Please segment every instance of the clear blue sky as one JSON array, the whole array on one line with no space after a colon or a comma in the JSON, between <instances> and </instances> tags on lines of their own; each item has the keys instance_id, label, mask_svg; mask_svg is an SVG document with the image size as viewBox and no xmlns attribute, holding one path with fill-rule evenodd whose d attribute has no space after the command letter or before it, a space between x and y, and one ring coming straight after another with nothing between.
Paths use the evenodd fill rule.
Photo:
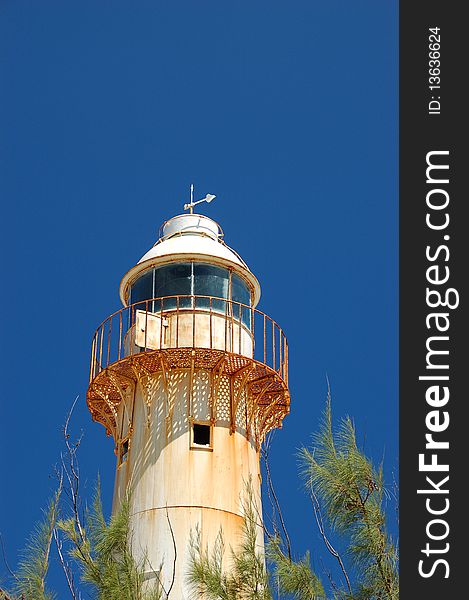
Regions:
<instances>
[{"instance_id":1,"label":"clear blue sky","mask_svg":"<svg viewBox=\"0 0 469 600\"><path fill-rule=\"evenodd\" d=\"M91 338L98 324L119 307L118 288L121 277L155 241L160 223L181 211L192 181L198 194L215 193L218 199L203 211L223 225L227 242L242 255L263 285L259 308L278 321L290 339L291 414L275 437L271 459L273 475L295 548L324 554L297 473L295 453L317 427L326 394L326 373L331 381L335 416L352 415L368 454L378 460L384 455L388 483L397 465L398 440L397 303L397 182L397 1L371 0L226 2L218 0L185 1L3 0L0 5L0 170L2 283L1 408L0 527L11 564L55 486L51 474L62 447L61 426L75 396L81 397L72 423L76 432L84 431L80 461L85 493L91 493L99 470L106 508L110 507L115 463L113 444L100 425L92 423L85 404ZM59 574L53 574L52 585L64 590Z\"/></svg>"}]
</instances>

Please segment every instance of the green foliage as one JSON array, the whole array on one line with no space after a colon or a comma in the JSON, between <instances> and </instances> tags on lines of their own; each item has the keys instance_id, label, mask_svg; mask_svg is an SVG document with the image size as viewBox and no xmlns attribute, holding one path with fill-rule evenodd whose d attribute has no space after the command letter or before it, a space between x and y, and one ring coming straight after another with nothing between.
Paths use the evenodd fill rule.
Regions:
<instances>
[{"instance_id":1,"label":"green foliage","mask_svg":"<svg viewBox=\"0 0 469 600\"><path fill-rule=\"evenodd\" d=\"M11 600L51 600L55 597L46 588L45 582L49 566L50 551L57 518L60 495L60 489L51 500L42 520L37 523L22 552L17 571L14 576L13 592L9 593L0 589L0 598Z\"/></svg>"},{"instance_id":2,"label":"green foliage","mask_svg":"<svg viewBox=\"0 0 469 600\"><path fill-rule=\"evenodd\" d=\"M86 516L86 523L84 527L73 517L59 521L58 526L72 544L71 555L81 567L83 580L94 587L100 600L160 600L162 596L161 585L157 584L144 583L145 570L148 565L145 556L140 563L136 561L132 554L132 545L130 521L130 498L128 497L123 501L119 511L112 516L108 525L104 518L98 485L98 489L91 509Z\"/></svg>"},{"instance_id":3,"label":"green foliage","mask_svg":"<svg viewBox=\"0 0 469 600\"><path fill-rule=\"evenodd\" d=\"M252 486L248 483L244 511L243 538L240 548L236 552L231 549L231 561L228 569L224 568L223 561L225 549L221 530L211 551L202 548L200 531L197 529L190 542L191 562L187 580L192 592L192 597L197 600L201 597L211 600L272 600L263 555L258 549L258 524L256 520L255 502L253 496Z\"/></svg>"},{"instance_id":4,"label":"green foliage","mask_svg":"<svg viewBox=\"0 0 469 600\"><path fill-rule=\"evenodd\" d=\"M317 499L331 528L347 540L347 553L356 574L357 585L352 595L349 591L336 591L339 597L361 600L397 600L398 594L397 550L386 531L386 518L383 508L383 493L384 489L382 467L376 470L371 462L357 446L354 424L349 417L343 419L335 433L333 432L330 396L328 396L326 408L319 432L314 437L314 448L310 450L304 448L300 453L302 469L307 488Z\"/></svg>"},{"instance_id":5,"label":"green foliage","mask_svg":"<svg viewBox=\"0 0 469 600\"><path fill-rule=\"evenodd\" d=\"M289 594L294 600L318 600L325 597L324 589L320 580L316 574L312 571L308 552L303 559L296 561L289 558L283 550L279 537L274 537L268 545L267 554L269 559L274 566L274 575L284 593Z\"/></svg>"}]
</instances>

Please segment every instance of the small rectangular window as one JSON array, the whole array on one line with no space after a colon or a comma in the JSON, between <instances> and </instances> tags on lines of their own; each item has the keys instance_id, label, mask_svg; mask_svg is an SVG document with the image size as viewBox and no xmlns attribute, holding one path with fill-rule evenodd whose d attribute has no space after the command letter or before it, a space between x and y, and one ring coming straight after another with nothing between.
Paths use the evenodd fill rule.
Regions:
<instances>
[{"instance_id":1,"label":"small rectangular window","mask_svg":"<svg viewBox=\"0 0 469 600\"><path fill-rule=\"evenodd\" d=\"M206 448L210 449L212 444L211 436L212 434L211 425L206 423L193 423L192 430L192 446L195 447Z\"/></svg>"},{"instance_id":2,"label":"small rectangular window","mask_svg":"<svg viewBox=\"0 0 469 600\"><path fill-rule=\"evenodd\" d=\"M127 439L122 442L120 447L119 464L122 464L127 461L129 449L129 439Z\"/></svg>"}]
</instances>

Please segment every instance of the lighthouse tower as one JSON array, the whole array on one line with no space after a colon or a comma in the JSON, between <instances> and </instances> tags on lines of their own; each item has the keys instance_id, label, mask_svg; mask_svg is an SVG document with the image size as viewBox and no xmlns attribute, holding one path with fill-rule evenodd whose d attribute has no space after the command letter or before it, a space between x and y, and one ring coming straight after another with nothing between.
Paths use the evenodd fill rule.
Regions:
<instances>
[{"instance_id":1,"label":"lighthouse tower","mask_svg":"<svg viewBox=\"0 0 469 600\"><path fill-rule=\"evenodd\" d=\"M157 576L166 591L172 585L172 598L189 599L186 581L191 533L198 529L203 547L212 546L221 529L226 547L238 548L242 539L243 505L247 481L251 483L260 514L260 447L267 432L281 424L289 409L288 370L288 349L285 335L276 322L256 308L260 295L260 284L242 258L224 242L222 229L211 218L192 213L193 203L189 213L175 216L163 224L158 241L122 278L120 296L124 307L101 323L93 338L90 379L87 400L93 419L101 423L115 440L117 460L113 510L117 510L127 491L131 489L132 550L138 560L147 557L148 581ZM259 524L259 551L263 549L263 531Z\"/></svg>"}]
</instances>

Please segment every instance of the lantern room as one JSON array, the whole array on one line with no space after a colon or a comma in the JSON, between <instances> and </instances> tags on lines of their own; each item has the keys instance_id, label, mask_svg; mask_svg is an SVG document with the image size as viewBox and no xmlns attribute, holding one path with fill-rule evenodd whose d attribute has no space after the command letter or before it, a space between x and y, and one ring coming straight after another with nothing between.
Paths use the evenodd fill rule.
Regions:
<instances>
[{"instance_id":1,"label":"lantern room","mask_svg":"<svg viewBox=\"0 0 469 600\"><path fill-rule=\"evenodd\" d=\"M192 305L191 296L197 296L201 298L200 307L209 305L208 298L231 301L250 307L258 303L260 295L259 283L240 256L225 244L220 226L214 221L206 216L195 214L182 214L174 217L163 224L158 241L123 278L120 289L120 295L124 306L161 298L167 298L166 308L175 303L175 297L181 297L182 304ZM214 310L224 309L224 302L212 303ZM206 297L206 301L202 302L202 297Z\"/></svg>"}]
</instances>

